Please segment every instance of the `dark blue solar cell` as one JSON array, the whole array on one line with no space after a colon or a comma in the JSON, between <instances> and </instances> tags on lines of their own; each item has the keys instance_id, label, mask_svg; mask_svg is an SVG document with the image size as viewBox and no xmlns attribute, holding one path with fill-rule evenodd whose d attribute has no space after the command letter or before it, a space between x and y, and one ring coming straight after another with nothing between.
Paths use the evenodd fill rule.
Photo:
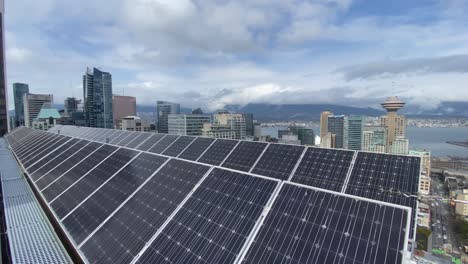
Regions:
<instances>
[{"instance_id":1,"label":"dark blue solar cell","mask_svg":"<svg viewBox=\"0 0 468 264\"><path fill-rule=\"evenodd\" d=\"M344 184L355 152L353 151L330 149L314 148L312 147L307 149L292 179L293 182L295 182L311 186L336 191L341 192Z\"/></svg>"},{"instance_id":2,"label":"dark blue solar cell","mask_svg":"<svg viewBox=\"0 0 468 264\"><path fill-rule=\"evenodd\" d=\"M163 138L150 149L148 151L153 153L160 154L161 153L173 143L179 136L177 135L167 135Z\"/></svg>"},{"instance_id":3,"label":"dark blue solar cell","mask_svg":"<svg viewBox=\"0 0 468 264\"><path fill-rule=\"evenodd\" d=\"M215 140L216 139L208 138L198 137L185 151L178 156L180 158L194 161L198 159L202 154Z\"/></svg>"},{"instance_id":4,"label":"dark blue solar cell","mask_svg":"<svg viewBox=\"0 0 468 264\"><path fill-rule=\"evenodd\" d=\"M238 143L240 141L234 140L220 139L216 139L216 140L209 148L199 159L198 161L204 163L219 166L231 151Z\"/></svg>"},{"instance_id":5,"label":"dark blue solar cell","mask_svg":"<svg viewBox=\"0 0 468 264\"><path fill-rule=\"evenodd\" d=\"M137 147L138 150L147 151L151 148L163 138L167 134L154 134L142 143Z\"/></svg>"},{"instance_id":6,"label":"dark blue solar cell","mask_svg":"<svg viewBox=\"0 0 468 264\"><path fill-rule=\"evenodd\" d=\"M267 143L257 142L241 141L237 147L233 151L222 165L224 167L248 172L252 167L262 153L265 148L268 144Z\"/></svg>"},{"instance_id":7,"label":"dark blue solar cell","mask_svg":"<svg viewBox=\"0 0 468 264\"><path fill-rule=\"evenodd\" d=\"M261 158L252 171L253 173L275 178L284 180L288 180L289 177L303 152L305 147L301 146L297 146L276 144L270 144L265 152Z\"/></svg>"},{"instance_id":8,"label":"dark blue solar cell","mask_svg":"<svg viewBox=\"0 0 468 264\"><path fill-rule=\"evenodd\" d=\"M27 169L29 174L32 175L40 168L46 165L50 165L48 164L53 161L60 160L62 161L66 158L62 155L66 152L65 151L72 147L78 142L81 140L79 139L73 138L68 142L55 150L48 155L43 158ZM60 163L56 163L54 167L59 164Z\"/></svg>"},{"instance_id":9,"label":"dark blue solar cell","mask_svg":"<svg viewBox=\"0 0 468 264\"><path fill-rule=\"evenodd\" d=\"M177 157L185 148L191 144L194 139L195 141L195 137L183 136L181 136L169 147L161 154L174 157Z\"/></svg>"}]
</instances>

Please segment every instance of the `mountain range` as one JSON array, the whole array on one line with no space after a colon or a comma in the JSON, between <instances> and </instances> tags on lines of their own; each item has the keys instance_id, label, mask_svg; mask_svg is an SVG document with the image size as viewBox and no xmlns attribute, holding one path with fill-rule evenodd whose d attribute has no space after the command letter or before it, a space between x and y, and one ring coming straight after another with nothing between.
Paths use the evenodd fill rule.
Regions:
<instances>
[{"instance_id":1,"label":"mountain range","mask_svg":"<svg viewBox=\"0 0 468 264\"><path fill-rule=\"evenodd\" d=\"M363 108L331 104L284 104L280 105L276 104L248 104L244 106L238 105L227 105L224 109L234 112L240 112L253 113L256 120L263 121L290 121L295 120L308 121L319 120L321 111L329 110L336 114L375 116L379 116L385 114L384 110L372 108ZM436 107L432 109L426 109L419 106L409 104L404 107L400 112L410 117L417 118L468 118L468 102L442 102ZM137 112L144 113L155 113L155 106L147 105L137 105ZM181 113L190 113L192 108L187 108L181 107ZM57 104L54 106L59 110L63 109L63 105ZM14 111L10 111L10 115L14 115Z\"/></svg>"}]
</instances>

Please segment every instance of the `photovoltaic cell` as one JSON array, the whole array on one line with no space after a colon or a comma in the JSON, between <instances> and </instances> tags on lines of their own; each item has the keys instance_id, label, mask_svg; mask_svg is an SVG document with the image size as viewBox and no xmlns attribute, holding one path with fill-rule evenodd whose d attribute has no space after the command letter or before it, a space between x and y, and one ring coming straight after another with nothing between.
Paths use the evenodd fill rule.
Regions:
<instances>
[{"instance_id":1,"label":"photovoltaic cell","mask_svg":"<svg viewBox=\"0 0 468 264\"><path fill-rule=\"evenodd\" d=\"M131 132L128 136L118 143L116 144L120 146L125 146L130 142L136 138L140 133L141 132Z\"/></svg>"},{"instance_id":2,"label":"photovoltaic cell","mask_svg":"<svg viewBox=\"0 0 468 264\"><path fill-rule=\"evenodd\" d=\"M128 164L97 191L78 207L66 218L62 222L77 244L79 244L94 230L116 209L167 160L167 158L145 153L144 152Z\"/></svg>"},{"instance_id":3,"label":"photovoltaic cell","mask_svg":"<svg viewBox=\"0 0 468 264\"><path fill-rule=\"evenodd\" d=\"M50 144L34 154L29 157L22 162L24 167L24 168L28 169L29 167L45 156L45 155L50 154L54 155L54 150L55 150L59 147L64 144L72 138L68 137L61 136L54 141L50 142Z\"/></svg>"},{"instance_id":4,"label":"photovoltaic cell","mask_svg":"<svg viewBox=\"0 0 468 264\"><path fill-rule=\"evenodd\" d=\"M347 174L355 152L352 151L316 148L311 147L308 148L292 178L292 181L310 186L341 192L346 179Z\"/></svg>"},{"instance_id":5,"label":"photovoltaic cell","mask_svg":"<svg viewBox=\"0 0 468 264\"><path fill-rule=\"evenodd\" d=\"M70 164L70 167L66 168L67 172L55 180L54 182L43 189L41 189L45 199L49 202L56 198L60 194L73 184L111 154L113 152L117 149L117 147L108 145L103 145L99 149L86 147L80 151L75 155L66 161L68 164L74 161L77 161L77 163ZM60 167L64 167L65 161ZM39 180L36 184L37 184L39 188ZM81 161L76 159L81 158ZM50 172L55 174L55 171Z\"/></svg>"},{"instance_id":6,"label":"photovoltaic cell","mask_svg":"<svg viewBox=\"0 0 468 264\"><path fill-rule=\"evenodd\" d=\"M261 158L252 171L252 173L258 174L283 180L287 180L292 172L300 157L303 152L305 147L300 146L296 146L276 144L270 144L267 149L264 153Z\"/></svg>"},{"instance_id":7,"label":"photovoltaic cell","mask_svg":"<svg viewBox=\"0 0 468 264\"><path fill-rule=\"evenodd\" d=\"M153 134L153 135L137 147L138 150L147 151L154 145L160 141L165 135L166 134Z\"/></svg>"},{"instance_id":8,"label":"photovoltaic cell","mask_svg":"<svg viewBox=\"0 0 468 264\"><path fill-rule=\"evenodd\" d=\"M348 263L372 263L379 264L402 263L402 253L405 249L406 230L408 219L408 210L362 200L336 193L332 193L296 186L286 183L281 190L245 257L243 263L292 263L296 264L309 263L331 263L335 264Z\"/></svg>"},{"instance_id":9,"label":"photovoltaic cell","mask_svg":"<svg viewBox=\"0 0 468 264\"><path fill-rule=\"evenodd\" d=\"M91 143L85 140L81 140L76 144L66 151L61 155L50 162L35 172L30 175L31 179L36 182L36 184L39 189L40 190L52 182L76 164L82 161L84 158L101 145L97 143ZM88 142L90 145L87 146Z\"/></svg>"},{"instance_id":10,"label":"photovoltaic cell","mask_svg":"<svg viewBox=\"0 0 468 264\"><path fill-rule=\"evenodd\" d=\"M140 133L137 137L127 144L126 147L131 148L135 148L140 144L149 138L149 137L153 135L150 133Z\"/></svg>"},{"instance_id":11,"label":"photovoltaic cell","mask_svg":"<svg viewBox=\"0 0 468 264\"><path fill-rule=\"evenodd\" d=\"M209 138L198 137L183 153L179 155L179 158L190 160L194 161L198 159L203 152L212 144L215 139Z\"/></svg>"},{"instance_id":12,"label":"photovoltaic cell","mask_svg":"<svg viewBox=\"0 0 468 264\"><path fill-rule=\"evenodd\" d=\"M27 169L28 173L31 175L40 168L45 165L52 161L52 160L59 159L63 160L63 156L62 156L65 151L73 146L78 142L81 140L74 138L67 143L58 148L47 156L42 159Z\"/></svg>"},{"instance_id":13,"label":"photovoltaic cell","mask_svg":"<svg viewBox=\"0 0 468 264\"><path fill-rule=\"evenodd\" d=\"M375 153L359 152L355 161L351 175L346 188L346 193L363 197L401 205L410 206L416 213L417 201L417 197L420 173L420 157L382 154ZM414 216L413 214L411 227L413 231L414 225ZM412 231L410 237L414 236Z\"/></svg>"},{"instance_id":14,"label":"photovoltaic cell","mask_svg":"<svg viewBox=\"0 0 468 264\"><path fill-rule=\"evenodd\" d=\"M50 203L51 208L54 210L58 218L62 219L70 212L81 202L127 163L139 153L136 151L125 149L119 149L86 175L75 183L74 185L57 197L57 199Z\"/></svg>"},{"instance_id":15,"label":"photovoltaic cell","mask_svg":"<svg viewBox=\"0 0 468 264\"><path fill-rule=\"evenodd\" d=\"M32 142L31 142L27 145L26 145L24 149L16 151L15 152L19 160L21 161L29 155L37 151L45 145L46 145L52 140L58 136L53 134L44 133L44 135L39 138L37 138Z\"/></svg>"},{"instance_id":16,"label":"photovoltaic cell","mask_svg":"<svg viewBox=\"0 0 468 264\"><path fill-rule=\"evenodd\" d=\"M116 145L121 141L132 133L133 132L128 131L124 131L112 139L109 143L109 144L113 144Z\"/></svg>"},{"instance_id":17,"label":"photovoltaic cell","mask_svg":"<svg viewBox=\"0 0 468 264\"><path fill-rule=\"evenodd\" d=\"M161 153L175 141L179 136L177 135L167 135L163 138L155 145L150 149L148 151L153 153L160 154Z\"/></svg>"},{"instance_id":18,"label":"photovoltaic cell","mask_svg":"<svg viewBox=\"0 0 468 264\"><path fill-rule=\"evenodd\" d=\"M99 229L80 248L89 262L90 263L106 263L110 264L119 263L130 263L166 220L200 180L204 174L208 171L209 167L202 165L179 160L172 159L164 166L126 203Z\"/></svg>"},{"instance_id":19,"label":"photovoltaic cell","mask_svg":"<svg viewBox=\"0 0 468 264\"><path fill-rule=\"evenodd\" d=\"M233 151L222 165L224 167L248 172L252 167L262 153L265 148L268 144L266 143L257 142L241 141L237 147Z\"/></svg>"},{"instance_id":20,"label":"photovoltaic cell","mask_svg":"<svg viewBox=\"0 0 468 264\"><path fill-rule=\"evenodd\" d=\"M218 166L218 164L219 166L231 151L237 144L240 141L232 140L220 139L216 139L216 140L206 152L200 157L198 161L204 163Z\"/></svg>"},{"instance_id":21,"label":"photovoltaic cell","mask_svg":"<svg viewBox=\"0 0 468 264\"><path fill-rule=\"evenodd\" d=\"M180 136L175 142L162 153L164 155L175 157L177 157L195 138L196 137Z\"/></svg>"},{"instance_id":22,"label":"photovoltaic cell","mask_svg":"<svg viewBox=\"0 0 468 264\"><path fill-rule=\"evenodd\" d=\"M233 263L264 209L278 182L226 170L214 169L190 197L141 256L137 263Z\"/></svg>"}]
</instances>

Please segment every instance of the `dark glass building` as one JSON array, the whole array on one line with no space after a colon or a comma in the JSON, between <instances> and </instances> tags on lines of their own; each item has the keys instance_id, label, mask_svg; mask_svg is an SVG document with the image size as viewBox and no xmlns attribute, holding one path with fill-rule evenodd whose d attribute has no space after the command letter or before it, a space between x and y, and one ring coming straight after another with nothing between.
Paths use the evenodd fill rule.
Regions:
<instances>
[{"instance_id":1,"label":"dark glass building","mask_svg":"<svg viewBox=\"0 0 468 264\"><path fill-rule=\"evenodd\" d=\"M168 120L168 116L171 114L180 114L180 105L175 103L168 102L162 101L157 101L157 115L158 121L157 119L158 132L161 133L168 133L169 131Z\"/></svg>"},{"instance_id":2,"label":"dark glass building","mask_svg":"<svg viewBox=\"0 0 468 264\"><path fill-rule=\"evenodd\" d=\"M346 117L342 115L338 115L340 116L328 116L328 132L332 133L335 137L335 144L331 147L338 148L347 148L346 143L347 143L346 136L347 135L346 130Z\"/></svg>"},{"instance_id":3,"label":"dark glass building","mask_svg":"<svg viewBox=\"0 0 468 264\"><path fill-rule=\"evenodd\" d=\"M84 108L86 122L89 127L109 128L113 128L112 91L112 78L110 73L101 71L95 68L92 70L88 68L83 78Z\"/></svg>"},{"instance_id":4,"label":"dark glass building","mask_svg":"<svg viewBox=\"0 0 468 264\"><path fill-rule=\"evenodd\" d=\"M9 127L8 109L7 98L6 80L5 71L6 73L5 64L5 57L4 42L5 44L4 35L4 0L0 0L0 137L8 133Z\"/></svg>"},{"instance_id":5,"label":"dark glass building","mask_svg":"<svg viewBox=\"0 0 468 264\"><path fill-rule=\"evenodd\" d=\"M14 103L15 107L15 126L25 125L24 116L24 103L23 99L24 95L29 93L29 88L28 84L20 83L14 83L13 86Z\"/></svg>"}]
</instances>

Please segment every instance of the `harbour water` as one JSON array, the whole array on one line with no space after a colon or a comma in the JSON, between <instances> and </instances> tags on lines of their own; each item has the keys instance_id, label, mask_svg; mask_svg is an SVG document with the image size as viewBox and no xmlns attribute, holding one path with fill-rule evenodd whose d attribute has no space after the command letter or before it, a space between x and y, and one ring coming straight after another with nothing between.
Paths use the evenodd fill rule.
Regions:
<instances>
[{"instance_id":1,"label":"harbour water","mask_svg":"<svg viewBox=\"0 0 468 264\"><path fill-rule=\"evenodd\" d=\"M468 140L468 127L446 128L429 128L407 127L407 136L410 142L410 150L427 150L431 151L433 157L438 157L455 156L468 158L468 148L452 145L445 142L450 141L464 141ZM286 127L262 127L262 135L269 135L276 138L278 137L278 130L286 129ZM315 133L319 134L319 127L313 127Z\"/></svg>"}]
</instances>

